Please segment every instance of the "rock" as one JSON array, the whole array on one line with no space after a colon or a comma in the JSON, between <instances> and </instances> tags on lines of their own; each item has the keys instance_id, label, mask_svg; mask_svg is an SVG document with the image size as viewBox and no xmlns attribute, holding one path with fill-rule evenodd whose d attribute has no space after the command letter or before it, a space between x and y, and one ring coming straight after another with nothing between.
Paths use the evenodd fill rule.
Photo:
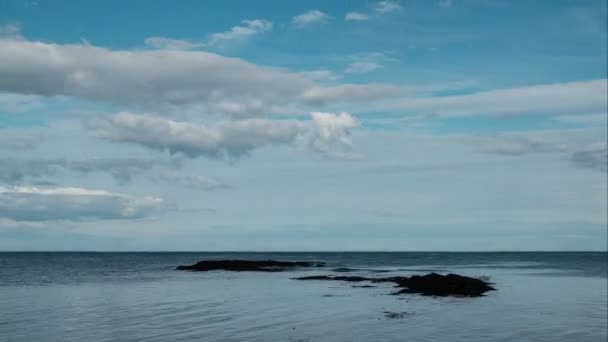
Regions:
<instances>
[{"instance_id":1,"label":"rock","mask_svg":"<svg viewBox=\"0 0 608 342\"><path fill-rule=\"evenodd\" d=\"M390 272L390 270L376 269L359 269L343 267L339 267L341 268L337 268L330 270L333 272L339 273L356 272L364 271L368 272L379 273L385 273Z\"/></svg>"},{"instance_id":2,"label":"rock","mask_svg":"<svg viewBox=\"0 0 608 342\"><path fill-rule=\"evenodd\" d=\"M330 276L324 275L293 278L297 280L329 280L353 282L357 282L368 281L373 283L394 282L398 288L404 288L394 294L414 293L429 296L453 296L474 297L483 296L485 292L491 291L495 290L490 283L480 279L453 274L443 275L435 273L431 273L423 276L399 277L371 278L356 276Z\"/></svg>"},{"instance_id":3,"label":"rock","mask_svg":"<svg viewBox=\"0 0 608 342\"><path fill-rule=\"evenodd\" d=\"M370 281L370 278L363 277L359 276L306 276L304 277L295 278L293 279L300 280L339 280L351 282L355 282Z\"/></svg>"},{"instance_id":4,"label":"rock","mask_svg":"<svg viewBox=\"0 0 608 342\"><path fill-rule=\"evenodd\" d=\"M489 283L483 280L454 274L442 275L435 273L431 273L423 276L412 276L406 281L400 283L399 286L406 288L397 293L417 293L422 295L435 296L458 296L473 297L482 296L485 292L495 290Z\"/></svg>"},{"instance_id":5,"label":"rock","mask_svg":"<svg viewBox=\"0 0 608 342\"><path fill-rule=\"evenodd\" d=\"M183 265L175 267L178 270L201 271L223 270L230 271L248 271L271 272L275 272L284 271L291 268L300 267L323 267L325 264L321 262L294 262L267 260L204 260L192 265Z\"/></svg>"},{"instance_id":6,"label":"rock","mask_svg":"<svg viewBox=\"0 0 608 342\"><path fill-rule=\"evenodd\" d=\"M404 319L415 315L415 313L405 312L398 312L384 311L384 315L386 318L393 319Z\"/></svg>"}]
</instances>

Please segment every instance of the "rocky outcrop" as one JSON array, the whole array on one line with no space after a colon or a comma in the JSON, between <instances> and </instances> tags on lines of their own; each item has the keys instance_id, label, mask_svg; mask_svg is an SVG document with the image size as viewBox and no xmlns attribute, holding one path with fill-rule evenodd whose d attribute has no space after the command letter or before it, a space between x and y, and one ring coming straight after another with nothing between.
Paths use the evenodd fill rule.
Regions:
<instances>
[{"instance_id":1,"label":"rocky outcrop","mask_svg":"<svg viewBox=\"0 0 608 342\"><path fill-rule=\"evenodd\" d=\"M373 278L357 276L330 276L324 275L293 278L299 280L328 280L354 282L362 282L366 281L374 283L391 282L396 284L396 287L401 288L396 294L414 293L427 296L453 296L474 297L483 296L486 292L495 290L490 283L480 279L454 274L442 275L434 273L421 276L416 275L409 277L395 277Z\"/></svg>"},{"instance_id":2,"label":"rocky outcrop","mask_svg":"<svg viewBox=\"0 0 608 342\"><path fill-rule=\"evenodd\" d=\"M293 278L297 280L325 280L361 283L361 282L376 283L394 283L399 290L393 294L400 294L413 293L428 296L453 296L474 297L483 296L486 292L495 290L490 283L481 279L453 274L442 275L435 273L431 273L424 275L416 275L409 277L398 276L390 277L366 277L362 276L318 275ZM278 272L297 268L318 267L325 267L325 262L295 261L255 260L204 260L191 265L184 265L176 267L177 270L198 271L212 271L216 270L235 271ZM335 272L345 272L350 269L336 269ZM356 287L373 287L367 283Z\"/></svg>"},{"instance_id":3,"label":"rocky outcrop","mask_svg":"<svg viewBox=\"0 0 608 342\"><path fill-rule=\"evenodd\" d=\"M323 267L325 264L321 262L295 262L285 261L263 260L204 260L192 265L184 265L175 267L178 270L201 271L223 270L230 271L246 271L269 272L279 272L298 267Z\"/></svg>"}]
</instances>

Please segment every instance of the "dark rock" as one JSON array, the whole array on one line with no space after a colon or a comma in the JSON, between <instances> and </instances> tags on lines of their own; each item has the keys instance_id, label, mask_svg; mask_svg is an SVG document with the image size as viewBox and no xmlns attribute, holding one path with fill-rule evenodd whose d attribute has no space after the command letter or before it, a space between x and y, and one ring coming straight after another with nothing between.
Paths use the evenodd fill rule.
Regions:
<instances>
[{"instance_id":1,"label":"dark rock","mask_svg":"<svg viewBox=\"0 0 608 342\"><path fill-rule=\"evenodd\" d=\"M341 268L337 268L330 270L333 272L339 273L356 272L360 272L362 271L376 273L382 273L391 272L390 270L374 269L359 269L353 268L339 267Z\"/></svg>"},{"instance_id":2,"label":"dark rock","mask_svg":"<svg viewBox=\"0 0 608 342\"><path fill-rule=\"evenodd\" d=\"M184 265L176 267L177 270L204 271L220 270L235 271L248 271L271 272L275 272L284 271L291 268L300 267L323 267L325 264L321 262L294 262L267 260L204 260L192 265Z\"/></svg>"},{"instance_id":3,"label":"dark rock","mask_svg":"<svg viewBox=\"0 0 608 342\"><path fill-rule=\"evenodd\" d=\"M423 276L413 276L398 285L401 287L407 287L398 293L418 293L422 295L437 296L456 296L475 297L483 295L485 292L495 290L489 283L483 280L454 274L442 275L435 273L431 273Z\"/></svg>"},{"instance_id":4,"label":"dark rock","mask_svg":"<svg viewBox=\"0 0 608 342\"><path fill-rule=\"evenodd\" d=\"M396 312L384 311L384 315L386 318L393 319L404 319L415 315L415 313L405 312Z\"/></svg>"},{"instance_id":5,"label":"dark rock","mask_svg":"<svg viewBox=\"0 0 608 342\"><path fill-rule=\"evenodd\" d=\"M483 296L485 292L491 291L495 290L490 283L483 280L454 274L442 275L435 273L431 273L426 275L420 276L416 275L411 277L399 277L371 278L355 276L350 277L346 276L313 276L294 278L298 280L330 280L354 282L368 281L374 283L393 282L398 287L403 289L394 294L399 294L414 293L429 296L455 296L474 297Z\"/></svg>"},{"instance_id":6,"label":"dark rock","mask_svg":"<svg viewBox=\"0 0 608 342\"><path fill-rule=\"evenodd\" d=\"M359 276L306 276L304 277L295 278L293 279L300 280L338 280L351 282L355 282L370 281L370 278L363 277Z\"/></svg>"}]
</instances>

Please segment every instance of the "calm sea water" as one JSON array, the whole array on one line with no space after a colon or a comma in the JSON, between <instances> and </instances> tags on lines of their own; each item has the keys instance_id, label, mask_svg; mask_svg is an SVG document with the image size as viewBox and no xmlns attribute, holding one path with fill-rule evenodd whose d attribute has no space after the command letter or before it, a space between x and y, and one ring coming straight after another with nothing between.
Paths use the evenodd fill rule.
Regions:
<instances>
[{"instance_id":1,"label":"calm sea water","mask_svg":"<svg viewBox=\"0 0 608 342\"><path fill-rule=\"evenodd\" d=\"M0 253L0 341L345 341L578 341L606 341L608 336L607 297L607 253ZM336 266L356 269L355 274L386 276L394 274L422 274L430 271L489 277L499 290L481 298L433 298L414 295L390 296L390 284L383 284L376 288L354 288L351 283L290 280L296 276L331 273ZM182 272L173 270L174 266L212 258L316 260L329 262L327 269L290 271L280 273ZM385 312L405 313L400 319L386 317Z\"/></svg>"}]
</instances>

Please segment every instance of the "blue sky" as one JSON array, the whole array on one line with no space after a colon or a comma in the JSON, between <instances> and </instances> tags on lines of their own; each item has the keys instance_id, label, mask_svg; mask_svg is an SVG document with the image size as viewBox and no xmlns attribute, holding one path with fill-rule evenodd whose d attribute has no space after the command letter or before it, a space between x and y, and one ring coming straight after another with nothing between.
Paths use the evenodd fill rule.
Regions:
<instances>
[{"instance_id":1,"label":"blue sky","mask_svg":"<svg viewBox=\"0 0 608 342\"><path fill-rule=\"evenodd\" d=\"M505 1L499 0L250 2L150 1L5 1L0 4L0 250L607 250L607 6L605 1Z\"/></svg>"}]
</instances>

